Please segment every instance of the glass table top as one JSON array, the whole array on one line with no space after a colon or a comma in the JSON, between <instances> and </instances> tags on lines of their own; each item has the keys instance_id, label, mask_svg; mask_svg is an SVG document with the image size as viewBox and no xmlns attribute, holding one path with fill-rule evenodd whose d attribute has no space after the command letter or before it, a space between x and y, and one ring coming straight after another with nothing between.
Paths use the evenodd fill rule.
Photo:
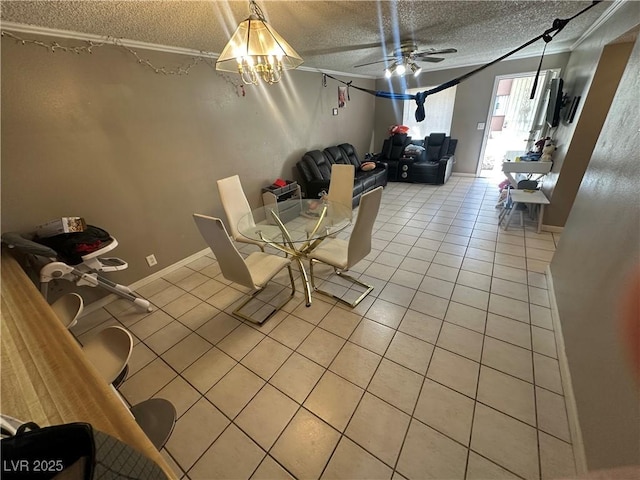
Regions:
<instances>
[{"instance_id":1,"label":"glass table top","mask_svg":"<svg viewBox=\"0 0 640 480\"><path fill-rule=\"evenodd\" d=\"M302 199L291 199L253 209L250 214L241 217L237 226L239 233L249 239L264 242L283 243L283 227L293 243L303 243L323 238L327 236L336 234L350 225L352 218L352 210L351 205L347 206L339 203L326 200Z\"/></svg>"}]
</instances>

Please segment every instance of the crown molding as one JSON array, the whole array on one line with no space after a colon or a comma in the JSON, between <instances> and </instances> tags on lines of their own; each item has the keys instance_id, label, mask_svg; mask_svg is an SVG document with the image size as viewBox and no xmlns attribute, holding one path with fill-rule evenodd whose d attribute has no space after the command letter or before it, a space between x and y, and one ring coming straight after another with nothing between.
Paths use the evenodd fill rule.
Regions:
<instances>
[{"instance_id":1,"label":"crown molding","mask_svg":"<svg viewBox=\"0 0 640 480\"><path fill-rule=\"evenodd\" d=\"M589 27L581 36L571 47L570 50L573 51L582 43L589 37L613 15L621 6L625 4L629 0L614 0L613 4L607 8L595 22L589 26Z\"/></svg>"},{"instance_id":2,"label":"crown molding","mask_svg":"<svg viewBox=\"0 0 640 480\"><path fill-rule=\"evenodd\" d=\"M111 45L185 55L195 57L202 57L215 59L219 58L219 53L145 42L122 38L98 35L13 22L1 21L0 28L4 30L23 33L99 43L106 43ZM581 38L570 47L558 47L554 48L552 44L548 46L545 55L551 55L569 52L573 50L589 35L609 18L626 0L615 0L614 4L606 10ZM332 75L375 80L385 78L381 72L380 76L350 73L300 65L296 70L315 73L326 73ZM425 69L424 73L477 66L483 64L470 63L453 67L443 65L442 67ZM515 60L541 56L540 52L518 52L504 60Z\"/></svg>"},{"instance_id":3,"label":"crown molding","mask_svg":"<svg viewBox=\"0 0 640 480\"><path fill-rule=\"evenodd\" d=\"M0 23L1 30L46 36L85 41L90 41L96 43L105 43L117 46L122 46L184 55L211 58L216 58L220 55L213 52L209 52L179 47L143 42L122 38L90 34L78 32L31 25L4 21Z\"/></svg>"},{"instance_id":4,"label":"crown molding","mask_svg":"<svg viewBox=\"0 0 640 480\"><path fill-rule=\"evenodd\" d=\"M220 53L202 51L193 49L158 44L108 36L103 36L72 31L32 25L4 21L0 23L0 29L9 31L37 35L100 43L105 43L116 46L122 46L133 48L171 53L196 57L202 57L216 59L219 57ZM330 70L323 70L313 67L300 66L295 70L317 73L325 73L338 76L344 76L367 79L376 79L372 76L359 74L352 74Z\"/></svg>"}]
</instances>

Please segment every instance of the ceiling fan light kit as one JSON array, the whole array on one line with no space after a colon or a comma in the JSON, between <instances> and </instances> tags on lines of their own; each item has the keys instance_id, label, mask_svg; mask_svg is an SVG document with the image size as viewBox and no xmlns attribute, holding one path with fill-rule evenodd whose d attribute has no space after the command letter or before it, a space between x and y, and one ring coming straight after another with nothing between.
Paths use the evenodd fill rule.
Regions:
<instances>
[{"instance_id":1,"label":"ceiling fan light kit","mask_svg":"<svg viewBox=\"0 0 640 480\"><path fill-rule=\"evenodd\" d=\"M355 68L362 67L379 63L388 63L394 61L389 67L385 68L384 74L387 79L395 74L402 77L409 69L413 73L414 77L418 77L422 71L422 67L417 62L439 63L445 59L441 57L434 57L431 55L455 53L458 51L453 48L447 48L438 50L434 49L419 51L417 45L411 42L402 42L399 48L395 49L392 55L385 59L353 66Z\"/></svg>"},{"instance_id":2,"label":"ceiling fan light kit","mask_svg":"<svg viewBox=\"0 0 640 480\"><path fill-rule=\"evenodd\" d=\"M255 2L251 0L249 5L251 14L248 18L241 22L216 61L216 70L238 73L245 84L258 84L259 79L268 84L278 83L281 79L283 70L296 69L304 61L297 53L266 21L262 11Z\"/></svg>"},{"instance_id":3,"label":"ceiling fan light kit","mask_svg":"<svg viewBox=\"0 0 640 480\"><path fill-rule=\"evenodd\" d=\"M409 58L404 58L395 61L391 66L385 69L385 77L390 78L394 73L398 76L404 76L409 69L413 73L414 77L418 77L422 71L422 67L417 64L416 62Z\"/></svg>"}]
</instances>

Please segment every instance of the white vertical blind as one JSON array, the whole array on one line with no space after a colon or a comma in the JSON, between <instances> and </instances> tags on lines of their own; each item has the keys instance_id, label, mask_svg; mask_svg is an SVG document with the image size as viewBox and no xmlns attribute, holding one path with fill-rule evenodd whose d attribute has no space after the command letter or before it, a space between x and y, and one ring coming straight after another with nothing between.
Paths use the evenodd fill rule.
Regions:
<instances>
[{"instance_id":1,"label":"white vertical blind","mask_svg":"<svg viewBox=\"0 0 640 480\"><path fill-rule=\"evenodd\" d=\"M427 96L425 103L425 119L421 122L417 122L415 119L416 104L414 100L408 100L404 102L403 120L403 124L409 128L409 135L414 139L422 139L432 133L443 133L450 134L453 112L457 87L455 86L432 95ZM432 86L413 89L407 89L406 94L415 94L435 87Z\"/></svg>"}]
</instances>

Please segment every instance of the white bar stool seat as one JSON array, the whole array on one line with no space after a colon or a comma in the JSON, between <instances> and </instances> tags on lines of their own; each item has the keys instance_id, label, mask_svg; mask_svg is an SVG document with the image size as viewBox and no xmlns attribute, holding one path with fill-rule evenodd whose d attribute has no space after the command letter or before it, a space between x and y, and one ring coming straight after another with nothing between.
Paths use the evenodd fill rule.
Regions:
<instances>
[{"instance_id":1,"label":"white bar stool seat","mask_svg":"<svg viewBox=\"0 0 640 480\"><path fill-rule=\"evenodd\" d=\"M125 368L130 358L133 348L133 339L130 333L126 329L116 326L112 326L104 329L88 341L83 346L83 350L89 360L97 369L106 382L110 384L118 377Z\"/></svg>"}]
</instances>

